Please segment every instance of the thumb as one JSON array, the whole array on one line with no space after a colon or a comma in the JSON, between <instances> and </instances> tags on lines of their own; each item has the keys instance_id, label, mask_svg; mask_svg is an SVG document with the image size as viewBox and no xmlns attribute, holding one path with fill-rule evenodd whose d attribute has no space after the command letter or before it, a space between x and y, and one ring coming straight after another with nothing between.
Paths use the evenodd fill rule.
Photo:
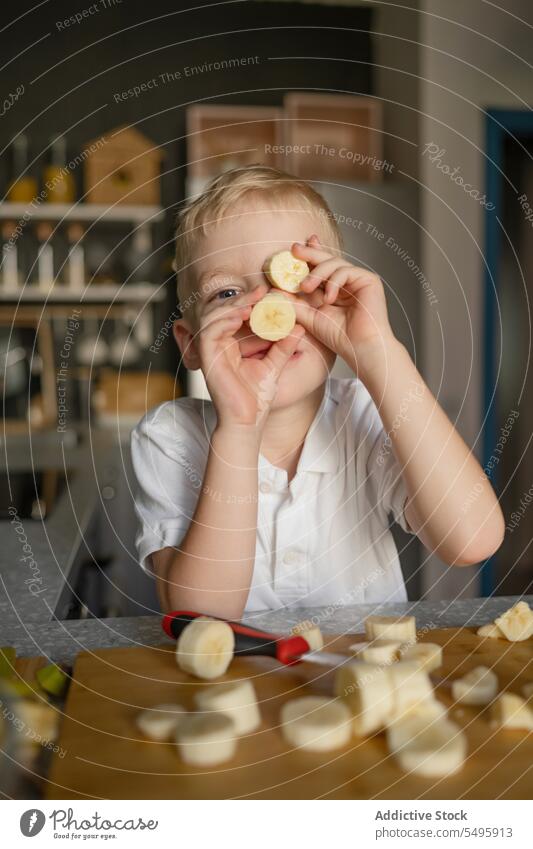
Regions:
<instances>
[{"instance_id":1,"label":"thumb","mask_svg":"<svg viewBox=\"0 0 533 849\"><path fill-rule=\"evenodd\" d=\"M312 306L303 298L299 298L294 300L293 304L296 314L296 318L299 324L300 325L313 336L318 336L319 332L318 322L319 314L316 308Z\"/></svg>"},{"instance_id":2,"label":"thumb","mask_svg":"<svg viewBox=\"0 0 533 849\"><path fill-rule=\"evenodd\" d=\"M298 344L305 334L305 328L297 324L288 336L281 340L273 344L264 358L272 368L277 378L280 373L296 349Z\"/></svg>"}]
</instances>

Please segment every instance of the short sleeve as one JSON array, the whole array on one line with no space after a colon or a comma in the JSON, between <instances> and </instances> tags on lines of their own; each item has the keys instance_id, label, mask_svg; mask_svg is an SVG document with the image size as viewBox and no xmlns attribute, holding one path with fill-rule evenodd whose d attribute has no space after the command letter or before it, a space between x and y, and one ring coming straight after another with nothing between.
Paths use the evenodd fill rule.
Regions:
<instances>
[{"instance_id":1,"label":"short sleeve","mask_svg":"<svg viewBox=\"0 0 533 849\"><path fill-rule=\"evenodd\" d=\"M393 451L391 439L384 429L377 409L369 395L365 413L367 431L365 441L368 448L368 452L366 464L366 471L377 509L383 512L385 518L391 515L404 531L408 533L414 533L408 524L405 515L405 507L408 495L399 465Z\"/></svg>"},{"instance_id":2,"label":"short sleeve","mask_svg":"<svg viewBox=\"0 0 533 849\"><path fill-rule=\"evenodd\" d=\"M168 403L148 414L132 432L131 443L132 461L137 483L135 510L139 523L135 542L141 567L151 574L150 555L166 547L179 547L190 525L195 510L203 480L208 451L209 442L207 433L203 432L201 419L192 407L176 401Z\"/></svg>"}]
</instances>

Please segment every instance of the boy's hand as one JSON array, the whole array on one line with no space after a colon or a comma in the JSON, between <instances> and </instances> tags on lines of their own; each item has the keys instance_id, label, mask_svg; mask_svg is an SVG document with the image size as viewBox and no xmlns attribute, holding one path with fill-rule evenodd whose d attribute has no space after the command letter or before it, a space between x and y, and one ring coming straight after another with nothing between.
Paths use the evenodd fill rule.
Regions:
<instances>
[{"instance_id":1,"label":"boy's hand","mask_svg":"<svg viewBox=\"0 0 533 849\"><path fill-rule=\"evenodd\" d=\"M321 246L317 236L313 234L305 244L295 243L291 249L294 256L307 262L312 268L310 273L301 284L301 291L312 296L307 299L296 297L293 302L295 307L298 321L316 338L343 358L357 374L358 360L363 361L365 355L373 350L378 350L391 342L396 342L389 323L383 285L379 277L365 269L349 264L341 257L334 257Z\"/></svg>"},{"instance_id":2,"label":"boy's hand","mask_svg":"<svg viewBox=\"0 0 533 849\"><path fill-rule=\"evenodd\" d=\"M279 376L283 368L294 352L304 333L304 328L296 325L291 334L284 339L272 344L263 358L242 357L239 344L235 335L249 318L253 305L263 297L267 290L267 286L261 286L246 294L232 299L210 312L201 323L197 344L203 373L217 413L219 426L244 426L261 429L276 394Z\"/></svg>"}]
</instances>

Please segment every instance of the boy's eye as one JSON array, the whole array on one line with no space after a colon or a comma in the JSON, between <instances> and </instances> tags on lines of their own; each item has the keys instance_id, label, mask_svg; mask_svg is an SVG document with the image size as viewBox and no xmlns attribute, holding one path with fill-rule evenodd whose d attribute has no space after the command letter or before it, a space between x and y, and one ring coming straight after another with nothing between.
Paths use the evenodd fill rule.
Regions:
<instances>
[{"instance_id":1,"label":"boy's eye","mask_svg":"<svg viewBox=\"0 0 533 849\"><path fill-rule=\"evenodd\" d=\"M229 298L234 297L238 295L238 290L234 288L229 288L220 290L213 295L213 300L223 300Z\"/></svg>"}]
</instances>

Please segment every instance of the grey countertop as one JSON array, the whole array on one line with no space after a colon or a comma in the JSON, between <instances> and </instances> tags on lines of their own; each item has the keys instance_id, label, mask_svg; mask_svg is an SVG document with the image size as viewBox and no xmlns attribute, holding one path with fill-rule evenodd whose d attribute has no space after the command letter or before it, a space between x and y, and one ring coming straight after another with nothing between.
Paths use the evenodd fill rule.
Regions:
<instances>
[{"instance_id":1,"label":"grey countertop","mask_svg":"<svg viewBox=\"0 0 533 849\"><path fill-rule=\"evenodd\" d=\"M500 597L431 602L425 601L380 605L363 605L335 608L294 608L259 613L245 617L246 624L275 633L286 633L301 619L311 619L326 633L358 633L363 631L364 620L370 613L399 614L408 613L416 616L418 631L457 626L478 626L492 620L516 601L516 597ZM78 652L110 647L133 647L162 644L169 641L161 629L161 618L156 615L130 618L72 620L61 622L11 624L8 631L0 626L0 642L13 644L21 656L42 654L54 661L72 662ZM533 605L533 595L524 598Z\"/></svg>"},{"instance_id":2,"label":"grey countertop","mask_svg":"<svg viewBox=\"0 0 533 849\"><path fill-rule=\"evenodd\" d=\"M91 432L82 431L59 438L55 432L38 438L10 437L8 442L4 442L0 465L11 471L53 466L67 469L68 484L53 513L44 523L28 520L0 522L0 645L13 645L20 656L43 655L54 661L72 662L78 652L107 647L119 647L162 644L168 639L161 631L160 616L148 616L57 621L53 616L65 586L71 581L73 565L98 503L101 477L120 449L123 434L95 430ZM357 633L362 631L365 617L375 611L393 614L411 613L416 615L418 630L467 625L476 626L492 620L515 601L515 597L495 597L487 599L461 599L435 602L423 601L394 604L314 608L290 608L247 615L246 621L258 628L277 633L288 632L298 621L311 618L325 633ZM34 565L29 567L30 559L23 560L28 545ZM533 603L532 595L526 599Z\"/></svg>"}]
</instances>

